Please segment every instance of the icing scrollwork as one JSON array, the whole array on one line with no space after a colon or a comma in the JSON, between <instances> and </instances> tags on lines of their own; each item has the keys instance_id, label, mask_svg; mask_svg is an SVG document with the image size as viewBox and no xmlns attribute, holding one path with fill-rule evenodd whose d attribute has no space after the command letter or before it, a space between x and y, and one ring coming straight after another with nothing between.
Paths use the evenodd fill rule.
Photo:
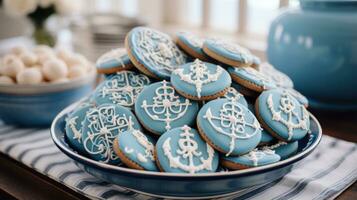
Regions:
<instances>
[{"instance_id":1,"label":"icing scrollwork","mask_svg":"<svg viewBox=\"0 0 357 200\"><path fill-rule=\"evenodd\" d=\"M112 149L112 145L115 138L117 134L127 130L132 129L133 125L132 121L131 116L127 117L124 113L121 117L116 112L115 107L110 105L111 106L105 106L89 110L87 114L87 119L89 122L88 126L87 137L83 139L83 144L85 149L89 154L94 155L100 155L102 159L101 161L106 163L117 160L118 158Z\"/></svg>"},{"instance_id":2,"label":"icing scrollwork","mask_svg":"<svg viewBox=\"0 0 357 200\"><path fill-rule=\"evenodd\" d=\"M141 106L144 110L147 115L152 119L156 121L161 121L165 123L165 129L167 130L171 129L171 122L175 121L175 120L179 119L185 115L187 111L189 106L192 105L190 101L184 98L180 98L180 96L175 95L175 91L173 87L169 85L166 81L163 81L161 86L156 89L152 104L150 104L145 100L143 101Z\"/></svg>"},{"instance_id":3,"label":"icing scrollwork","mask_svg":"<svg viewBox=\"0 0 357 200\"><path fill-rule=\"evenodd\" d=\"M146 84L147 86L150 82L149 78L144 75L133 73L135 72L123 71L125 72L120 72L114 76L110 79L106 81L100 91L100 97L105 98L103 97L108 97L112 102L112 103L128 107L133 106L135 102L137 97L143 89Z\"/></svg>"},{"instance_id":4,"label":"icing scrollwork","mask_svg":"<svg viewBox=\"0 0 357 200\"><path fill-rule=\"evenodd\" d=\"M167 35L158 32L150 29L144 29L138 33L137 44L141 51L142 51L142 55L146 62L150 63L154 67L159 70L165 70L171 73L176 67L185 63L187 58L185 54L183 54Z\"/></svg>"},{"instance_id":5,"label":"icing scrollwork","mask_svg":"<svg viewBox=\"0 0 357 200\"><path fill-rule=\"evenodd\" d=\"M229 101L229 102L224 103L220 111L219 117L212 114L211 108L208 108L203 118L207 119L207 120L214 130L219 133L230 138L229 150L226 154L227 157L232 153L235 147L237 139L246 139L250 138L254 136L261 131L260 123L255 119L251 122L245 121L245 114L243 110L241 105L237 103ZM249 129L253 129L253 131L247 130Z\"/></svg>"}]
</instances>

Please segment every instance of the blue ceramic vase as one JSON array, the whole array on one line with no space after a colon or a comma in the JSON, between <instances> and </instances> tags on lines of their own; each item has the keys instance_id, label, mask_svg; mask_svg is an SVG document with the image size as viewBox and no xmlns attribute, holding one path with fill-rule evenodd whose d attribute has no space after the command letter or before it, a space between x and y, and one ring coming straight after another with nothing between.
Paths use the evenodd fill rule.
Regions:
<instances>
[{"instance_id":1,"label":"blue ceramic vase","mask_svg":"<svg viewBox=\"0 0 357 200\"><path fill-rule=\"evenodd\" d=\"M293 79L296 89L298 90L309 98L311 106L318 109L339 110L357 110L357 0L300 0L300 8L285 10L272 22L268 38L268 45L267 54L269 62L273 64L278 69L286 73Z\"/></svg>"}]
</instances>

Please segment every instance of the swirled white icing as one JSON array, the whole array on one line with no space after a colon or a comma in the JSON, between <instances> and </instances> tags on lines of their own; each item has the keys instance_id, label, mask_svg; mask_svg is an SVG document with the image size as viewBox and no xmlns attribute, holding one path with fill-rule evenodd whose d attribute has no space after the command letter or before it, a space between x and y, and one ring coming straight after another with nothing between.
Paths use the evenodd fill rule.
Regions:
<instances>
[{"instance_id":1,"label":"swirled white icing","mask_svg":"<svg viewBox=\"0 0 357 200\"><path fill-rule=\"evenodd\" d=\"M252 122L247 122L245 118L245 114L241 105L234 102L229 101L229 102L224 103L220 111L219 117L212 114L211 108L208 108L203 118L207 120L214 130L219 133L230 138L229 149L225 156L228 156L232 153L235 147L237 139L248 139L254 136L262 130L258 121L254 118ZM254 130L250 132L245 129L249 127Z\"/></svg>"}]
</instances>

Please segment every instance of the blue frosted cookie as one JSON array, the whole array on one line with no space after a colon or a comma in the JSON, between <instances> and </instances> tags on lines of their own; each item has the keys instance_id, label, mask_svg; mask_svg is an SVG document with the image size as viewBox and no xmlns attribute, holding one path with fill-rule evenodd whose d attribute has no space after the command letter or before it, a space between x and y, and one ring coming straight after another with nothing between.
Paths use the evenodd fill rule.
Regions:
<instances>
[{"instance_id":1,"label":"blue frosted cookie","mask_svg":"<svg viewBox=\"0 0 357 200\"><path fill-rule=\"evenodd\" d=\"M227 168L236 170L239 169L243 169L261 166L270 164L278 162L281 159L279 155L274 152L273 150L265 149L264 150L254 149L248 153L240 156L234 157L233 156L229 157L222 157L221 160L221 164Z\"/></svg>"},{"instance_id":2,"label":"blue frosted cookie","mask_svg":"<svg viewBox=\"0 0 357 200\"><path fill-rule=\"evenodd\" d=\"M178 94L175 90L170 82L162 81L150 85L144 88L144 89L139 95L135 104L135 111L136 115L144 127L151 132L155 134L160 135L169 130L176 127L180 127L184 125L193 125L195 121L196 115L199 109L198 103L190 100Z\"/></svg>"},{"instance_id":3,"label":"blue frosted cookie","mask_svg":"<svg viewBox=\"0 0 357 200\"><path fill-rule=\"evenodd\" d=\"M275 83L268 77L257 70L253 68L249 67L243 67L239 68L229 67L228 70L233 80L234 81L248 89L259 93L265 90L271 89L276 87Z\"/></svg>"},{"instance_id":4,"label":"blue frosted cookie","mask_svg":"<svg viewBox=\"0 0 357 200\"><path fill-rule=\"evenodd\" d=\"M125 41L125 45L129 56L135 67L145 74L151 77L158 79L162 79L169 80L171 74L173 70L186 63L188 58L176 45L169 36L163 33L149 28L143 27L138 27L131 30L128 34Z\"/></svg>"},{"instance_id":5,"label":"blue frosted cookie","mask_svg":"<svg viewBox=\"0 0 357 200\"><path fill-rule=\"evenodd\" d=\"M74 111L70 113L68 117L66 119L65 132L67 140L70 146L75 150L81 154L85 154L86 152L83 145L82 140L83 125L82 123L84 120L88 111L93 107L93 105L87 104L80 104Z\"/></svg>"},{"instance_id":6,"label":"blue frosted cookie","mask_svg":"<svg viewBox=\"0 0 357 200\"><path fill-rule=\"evenodd\" d=\"M204 39L201 38L188 32L178 32L176 35L176 44L185 52L189 55L195 58L199 59L203 61L210 61L211 59L204 53L203 49L203 45Z\"/></svg>"},{"instance_id":7,"label":"blue frosted cookie","mask_svg":"<svg viewBox=\"0 0 357 200\"><path fill-rule=\"evenodd\" d=\"M95 160L106 163L113 164L119 164L120 160L114 152L112 148L113 142L118 134L131 129L135 129L140 130L141 126L132 112L128 109L122 106L114 104L104 104L97 107L91 109L87 112L86 117L83 124L83 128L82 141L84 148L89 156Z\"/></svg>"},{"instance_id":8,"label":"blue frosted cookie","mask_svg":"<svg viewBox=\"0 0 357 200\"><path fill-rule=\"evenodd\" d=\"M280 141L275 144L271 145L269 145L262 147L263 150L267 150L265 149L276 151L274 152L280 156L282 160L290 157L296 153L298 149L298 141L293 142L289 143L283 142L284 141Z\"/></svg>"},{"instance_id":9,"label":"blue frosted cookie","mask_svg":"<svg viewBox=\"0 0 357 200\"><path fill-rule=\"evenodd\" d=\"M260 146L269 144L275 141L276 139L267 131L263 129L262 131L262 135L259 145Z\"/></svg>"},{"instance_id":10,"label":"blue frosted cookie","mask_svg":"<svg viewBox=\"0 0 357 200\"><path fill-rule=\"evenodd\" d=\"M252 112L248 110L248 108L239 103L230 101L226 99L218 99L209 102L202 107L197 117L197 126L202 137L208 143L217 150L223 153L227 156L232 155L242 155L256 148L261 139L261 128L259 123Z\"/></svg>"},{"instance_id":11,"label":"blue frosted cookie","mask_svg":"<svg viewBox=\"0 0 357 200\"><path fill-rule=\"evenodd\" d=\"M310 125L310 121L309 114L305 107L300 103L292 96L284 90L278 89L264 91L258 98L255 105L256 114L263 127L268 131L274 136L279 139L287 142L291 141L295 141L301 139L308 133Z\"/></svg>"},{"instance_id":12,"label":"blue frosted cookie","mask_svg":"<svg viewBox=\"0 0 357 200\"><path fill-rule=\"evenodd\" d=\"M288 88L284 90L287 92L295 98L302 104L307 108L309 106L309 102L307 98L299 92L296 90L292 88Z\"/></svg>"},{"instance_id":13,"label":"blue frosted cookie","mask_svg":"<svg viewBox=\"0 0 357 200\"><path fill-rule=\"evenodd\" d=\"M259 66L259 71L264 74L269 78L275 83L277 87L288 88L293 88L294 86L293 81L285 74L276 69L271 65L268 63L264 63Z\"/></svg>"},{"instance_id":14,"label":"blue frosted cookie","mask_svg":"<svg viewBox=\"0 0 357 200\"><path fill-rule=\"evenodd\" d=\"M132 129L127 131L120 133L114 141L113 148L115 152L124 164L131 168L142 170L153 171L158 171L155 160L154 155L155 145L155 141L150 136L146 135L139 130Z\"/></svg>"},{"instance_id":15,"label":"blue frosted cookie","mask_svg":"<svg viewBox=\"0 0 357 200\"><path fill-rule=\"evenodd\" d=\"M231 66L238 67L243 67L252 66L253 62L257 63L258 62L257 57L252 54L249 50L231 42L222 40L214 39L208 39L203 43L203 48L204 52L212 58L218 61Z\"/></svg>"},{"instance_id":16,"label":"blue frosted cookie","mask_svg":"<svg viewBox=\"0 0 357 200\"><path fill-rule=\"evenodd\" d=\"M227 71L218 65L200 61L197 58L194 62L188 63L184 65L178 69L174 70L171 76L171 83L178 93L187 98L194 100L210 100L224 95L230 86L231 84L231 78Z\"/></svg>"},{"instance_id":17,"label":"blue frosted cookie","mask_svg":"<svg viewBox=\"0 0 357 200\"><path fill-rule=\"evenodd\" d=\"M105 81L98 86L94 94L94 99L97 105L105 104L107 103L111 103L123 106L129 107L133 107L137 97L143 89L146 86L150 84L149 78L145 75L130 71L122 71L108 77Z\"/></svg>"},{"instance_id":18,"label":"blue frosted cookie","mask_svg":"<svg viewBox=\"0 0 357 200\"><path fill-rule=\"evenodd\" d=\"M161 171L167 172L180 173L188 173L192 174L201 173L214 172L218 169L219 158L218 153L209 145L203 140L201 138L197 131L185 125L186 126L175 128L163 134L159 139L156 144L155 150L158 165Z\"/></svg>"},{"instance_id":19,"label":"blue frosted cookie","mask_svg":"<svg viewBox=\"0 0 357 200\"><path fill-rule=\"evenodd\" d=\"M114 49L104 54L97 59L96 66L98 73L109 74L115 73L116 72L133 68L133 65L130 60L129 57L126 52L125 48L117 48L119 49Z\"/></svg>"}]
</instances>

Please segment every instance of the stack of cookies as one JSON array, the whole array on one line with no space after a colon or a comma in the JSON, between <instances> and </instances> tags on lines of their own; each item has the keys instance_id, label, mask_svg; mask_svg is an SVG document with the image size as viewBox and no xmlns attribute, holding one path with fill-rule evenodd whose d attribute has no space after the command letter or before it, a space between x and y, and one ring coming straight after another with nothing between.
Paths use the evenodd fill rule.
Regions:
<instances>
[{"instance_id":1,"label":"stack of cookies","mask_svg":"<svg viewBox=\"0 0 357 200\"><path fill-rule=\"evenodd\" d=\"M267 63L260 63L259 59L248 50L234 43L217 39L203 39L188 33L178 33L175 41L165 34L147 27L136 27L126 35L125 49L115 49L101 56L97 62L97 71L106 75L104 80L91 96L81 101L76 108L68 116L66 122L66 138L70 146L79 153L95 160L114 165L124 165L130 168L141 170L182 173L203 173L250 168L274 163L294 155L298 148L298 141L309 133L310 125L310 116L306 109L308 102L306 98L293 89L293 83L290 78Z\"/></svg>"}]
</instances>

